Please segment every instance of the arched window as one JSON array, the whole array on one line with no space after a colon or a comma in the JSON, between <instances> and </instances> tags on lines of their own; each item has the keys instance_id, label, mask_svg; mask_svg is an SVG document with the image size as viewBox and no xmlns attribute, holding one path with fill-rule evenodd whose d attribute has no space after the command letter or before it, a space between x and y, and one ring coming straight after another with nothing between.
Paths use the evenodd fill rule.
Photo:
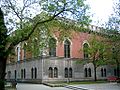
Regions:
<instances>
[{"instance_id":1,"label":"arched window","mask_svg":"<svg viewBox=\"0 0 120 90\"><path fill-rule=\"evenodd\" d=\"M106 69L105 68L101 68L101 77L106 77Z\"/></svg>"},{"instance_id":2,"label":"arched window","mask_svg":"<svg viewBox=\"0 0 120 90\"><path fill-rule=\"evenodd\" d=\"M33 79L33 67L31 70L31 79Z\"/></svg>"},{"instance_id":3,"label":"arched window","mask_svg":"<svg viewBox=\"0 0 120 90\"><path fill-rule=\"evenodd\" d=\"M52 67L49 67L49 71L48 69L49 74L49 78L53 78L53 71Z\"/></svg>"},{"instance_id":4,"label":"arched window","mask_svg":"<svg viewBox=\"0 0 120 90\"><path fill-rule=\"evenodd\" d=\"M87 68L84 69L85 77L89 76L87 74Z\"/></svg>"},{"instance_id":5,"label":"arched window","mask_svg":"<svg viewBox=\"0 0 120 90\"><path fill-rule=\"evenodd\" d=\"M86 42L83 46L84 59L88 59L89 55L88 53L88 49L89 47L87 43Z\"/></svg>"},{"instance_id":6,"label":"arched window","mask_svg":"<svg viewBox=\"0 0 120 90\"><path fill-rule=\"evenodd\" d=\"M49 40L49 55L52 56L56 56L56 39L52 38Z\"/></svg>"},{"instance_id":7,"label":"arched window","mask_svg":"<svg viewBox=\"0 0 120 90\"><path fill-rule=\"evenodd\" d=\"M22 68L21 71L21 79L23 79L23 73L24 73Z\"/></svg>"},{"instance_id":8,"label":"arched window","mask_svg":"<svg viewBox=\"0 0 120 90\"><path fill-rule=\"evenodd\" d=\"M17 72L18 71L14 70L15 80L17 77Z\"/></svg>"},{"instance_id":9,"label":"arched window","mask_svg":"<svg viewBox=\"0 0 120 90\"><path fill-rule=\"evenodd\" d=\"M65 40L64 45L64 57L66 58L70 58L70 41L69 40Z\"/></svg>"},{"instance_id":10,"label":"arched window","mask_svg":"<svg viewBox=\"0 0 120 90\"><path fill-rule=\"evenodd\" d=\"M68 78L68 68L65 68L65 78Z\"/></svg>"},{"instance_id":11,"label":"arched window","mask_svg":"<svg viewBox=\"0 0 120 90\"><path fill-rule=\"evenodd\" d=\"M54 69L54 77L57 78L58 78L58 70L56 66Z\"/></svg>"},{"instance_id":12,"label":"arched window","mask_svg":"<svg viewBox=\"0 0 120 90\"><path fill-rule=\"evenodd\" d=\"M106 69L104 69L104 77L106 77Z\"/></svg>"},{"instance_id":13,"label":"arched window","mask_svg":"<svg viewBox=\"0 0 120 90\"><path fill-rule=\"evenodd\" d=\"M69 68L69 78L72 78L72 68Z\"/></svg>"},{"instance_id":14,"label":"arched window","mask_svg":"<svg viewBox=\"0 0 120 90\"><path fill-rule=\"evenodd\" d=\"M91 68L89 68L88 71L88 76L91 77Z\"/></svg>"},{"instance_id":15,"label":"arched window","mask_svg":"<svg viewBox=\"0 0 120 90\"><path fill-rule=\"evenodd\" d=\"M101 77L104 77L103 70L103 68L101 68Z\"/></svg>"},{"instance_id":16,"label":"arched window","mask_svg":"<svg viewBox=\"0 0 120 90\"><path fill-rule=\"evenodd\" d=\"M26 77L26 70L24 68L24 80Z\"/></svg>"},{"instance_id":17,"label":"arched window","mask_svg":"<svg viewBox=\"0 0 120 90\"><path fill-rule=\"evenodd\" d=\"M37 77L37 68L35 66L35 80Z\"/></svg>"}]
</instances>

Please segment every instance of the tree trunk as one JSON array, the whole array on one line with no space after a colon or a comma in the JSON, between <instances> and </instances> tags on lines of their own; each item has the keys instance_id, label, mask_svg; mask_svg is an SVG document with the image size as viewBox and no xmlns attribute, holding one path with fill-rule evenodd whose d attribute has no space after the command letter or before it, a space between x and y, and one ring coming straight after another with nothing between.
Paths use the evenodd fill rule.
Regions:
<instances>
[{"instance_id":1,"label":"tree trunk","mask_svg":"<svg viewBox=\"0 0 120 90\"><path fill-rule=\"evenodd\" d=\"M96 69L96 67L94 67L94 81L97 81Z\"/></svg>"},{"instance_id":2,"label":"tree trunk","mask_svg":"<svg viewBox=\"0 0 120 90\"><path fill-rule=\"evenodd\" d=\"M94 67L94 81L97 81L96 69L96 65L97 64L93 63Z\"/></svg>"},{"instance_id":3,"label":"tree trunk","mask_svg":"<svg viewBox=\"0 0 120 90\"><path fill-rule=\"evenodd\" d=\"M4 84L5 80L5 76L6 72L5 74L6 67L6 63L7 57L6 59L3 55L3 57L0 57L0 90L5 90L5 82Z\"/></svg>"}]
</instances>

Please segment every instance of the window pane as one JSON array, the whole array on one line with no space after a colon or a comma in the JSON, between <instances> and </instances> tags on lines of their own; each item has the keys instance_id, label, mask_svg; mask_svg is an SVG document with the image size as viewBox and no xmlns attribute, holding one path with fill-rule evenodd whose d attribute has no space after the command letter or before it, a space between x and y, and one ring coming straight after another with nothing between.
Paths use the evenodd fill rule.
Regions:
<instances>
[{"instance_id":1,"label":"window pane","mask_svg":"<svg viewBox=\"0 0 120 90\"><path fill-rule=\"evenodd\" d=\"M91 68L88 69L89 77L91 77Z\"/></svg>"},{"instance_id":2,"label":"window pane","mask_svg":"<svg viewBox=\"0 0 120 90\"><path fill-rule=\"evenodd\" d=\"M54 71L54 77L57 78L58 76L58 70L55 66Z\"/></svg>"},{"instance_id":3,"label":"window pane","mask_svg":"<svg viewBox=\"0 0 120 90\"><path fill-rule=\"evenodd\" d=\"M31 77L33 80L33 67L31 70Z\"/></svg>"},{"instance_id":4,"label":"window pane","mask_svg":"<svg viewBox=\"0 0 120 90\"><path fill-rule=\"evenodd\" d=\"M56 39L52 38L49 40L49 55L52 56L56 56Z\"/></svg>"},{"instance_id":5,"label":"window pane","mask_svg":"<svg viewBox=\"0 0 120 90\"><path fill-rule=\"evenodd\" d=\"M69 68L69 78L72 78L72 68Z\"/></svg>"},{"instance_id":6,"label":"window pane","mask_svg":"<svg viewBox=\"0 0 120 90\"><path fill-rule=\"evenodd\" d=\"M23 69L21 69L21 79L23 79Z\"/></svg>"},{"instance_id":7,"label":"window pane","mask_svg":"<svg viewBox=\"0 0 120 90\"><path fill-rule=\"evenodd\" d=\"M105 76L103 74L103 67L101 70L101 77Z\"/></svg>"},{"instance_id":8,"label":"window pane","mask_svg":"<svg viewBox=\"0 0 120 90\"><path fill-rule=\"evenodd\" d=\"M35 80L37 77L37 68L35 68Z\"/></svg>"},{"instance_id":9,"label":"window pane","mask_svg":"<svg viewBox=\"0 0 120 90\"><path fill-rule=\"evenodd\" d=\"M106 69L104 69L104 77L106 77Z\"/></svg>"},{"instance_id":10,"label":"window pane","mask_svg":"<svg viewBox=\"0 0 120 90\"><path fill-rule=\"evenodd\" d=\"M67 40L65 40L64 45L64 57L66 58L70 58L70 42Z\"/></svg>"},{"instance_id":11,"label":"window pane","mask_svg":"<svg viewBox=\"0 0 120 90\"><path fill-rule=\"evenodd\" d=\"M85 73L85 77L89 76L87 74L87 68L85 68L84 73Z\"/></svg>"},{"instance_id":12,"label":"window pane","mask_svg":"<svg viewBox=\"0 0 120 90\"><path fill-rule=\"evenodd\" d=\"M51 66L48 71L49 73L49 78L53 78L53 70Z\"/></svg>"},{"instance_id":13,"label":"window pane","mask_svg":"<svg viewBox=\"0 0 120 90\"><path fill-rule=\"evenodd\" d=\"M68 78L68 68L65 68L65 78Z\"/></svg>"},{"instance_id":14,"label":"window pane","mask_svg":"<svg viewBox=\"0 0 120 90\"><path fill-rule=\"evenodd\" d=\"M26 77L26 70L24 68L24 80Z\"/></svg>"},{"instance_id":15,"label":"window pane","mask_svg":"<svg viewBox=\"0 0 120 90\"><path fill-rule=\"evenodd\" d=\"M84 59L88 59L88 49L89 47L87 43L86 42L83 46Z\"/></svg>"}]
</instances>

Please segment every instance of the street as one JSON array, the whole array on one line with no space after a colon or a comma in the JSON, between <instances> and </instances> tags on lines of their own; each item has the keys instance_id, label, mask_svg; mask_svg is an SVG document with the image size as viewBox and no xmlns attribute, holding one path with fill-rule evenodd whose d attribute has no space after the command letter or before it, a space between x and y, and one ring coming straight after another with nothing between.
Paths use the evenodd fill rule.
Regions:
<instances>
[{"instance_id":1,"label":"street","mask_svg":"<svg viewBox=\"0 0 120 90\"><path fill-rule=\"evenodd\" d=\"M68 87L75 87L71 89L75 90L79 90L83 89L88 90L120 90L120 84L114 83L103 83L101 84L88 84L74 85L68 85ZM17 89L18 90L72 90L64 87L51 87L40 84L32 84L18 83L16 87Z\"/></svg>"},{"instance_id":2,"label":"street","mask_svg":"<svg viewBox=\"0 0 120 90\"><path fill-rule=\"evenodd\" d=\"M69 86L81 88L88 90L86 89L91 90L120 90L120 84L114 83L102 83L100 84L87 84L75 85L71 85ZM78 90L80 90L79 88Z\"/></svg>"},{"instance_id":3,"label":"street","mask_svg":"<svg viewBox=\"0 0 120 90\"><path fill-rule=\"evenodd\" d=\"M16 87L17 89L18 90L70 90L70 89L62 87L50 87L40 84L30 84L18 83Z\"/></svg>"}]
</instances>

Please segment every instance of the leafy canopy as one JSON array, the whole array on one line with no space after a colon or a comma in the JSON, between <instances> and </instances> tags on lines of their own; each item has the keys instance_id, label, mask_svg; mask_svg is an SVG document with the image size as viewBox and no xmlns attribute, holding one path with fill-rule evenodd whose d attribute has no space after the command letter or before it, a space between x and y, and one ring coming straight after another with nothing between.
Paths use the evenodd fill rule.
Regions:
<instances>
[{"instance_id":1,"label":"leafy canopy","mask_svg":"<svg viewBox=\"0 0 120 90\"><path fill-rule=\"evenodd\" d=\"M52 25L61 25L61 27L64 26L65 30L67 30L67 31L65 35L65 31L61 30L61 34L64 36L68 35L67 32L71 32L66 29L70 28L69 27L67 24L67 21L72 21L71 24L73 21L75 26L76 22L80 24L82 25L80 26L88 25L90 21L89 18L89 16L87 14L87 10L89 9L88 5L84 4L85 0L21 0L21 2L17 2L20 0L2 0L1 6L2 10L6 13L3 15L7 15L8 17L6 17L8 21L6 22L9 23L13 23L10 25L14 24L13 26L17 27L15 31L12 33L8 35L6 47L6 51L10 51L17 45L21 42L25 41L29 39L30 41L28 42L32 42L33 40L33 39L37 38L36 40L40 40L41 44L40 42L38 45L38 47L42 47L47 44L45 43L48 42L48 36L51 35L51 29ZM40 11L36 10L41 13L40 14L40 15L35 16L34 18L32 17L33 13L29 13L31 10L30 8L32 8L32 10L36 7L36 4L40 6L39 7ZM13 28L9 29L8 27L8 32L11 31L13 31ZM61 24L61 22L65 22L66 23ZM62 18L62 20L59 20L59 18ZM56 18L58 22L56 23ZM42 34L40 33L44 33L44 36ZM9 14L10 15L12 16L9 17ZM40 36L41 39L38 38ZM43 37L45 38L43 39L42 39ZM11 25L10 27L12 27ZM46 37L46 41L45 39ZM36 49L38 50L40 49ZM14 18L11 18L12 17ZM69 18L71 19L68 19Z\"/></svg>"}]
</instances>

